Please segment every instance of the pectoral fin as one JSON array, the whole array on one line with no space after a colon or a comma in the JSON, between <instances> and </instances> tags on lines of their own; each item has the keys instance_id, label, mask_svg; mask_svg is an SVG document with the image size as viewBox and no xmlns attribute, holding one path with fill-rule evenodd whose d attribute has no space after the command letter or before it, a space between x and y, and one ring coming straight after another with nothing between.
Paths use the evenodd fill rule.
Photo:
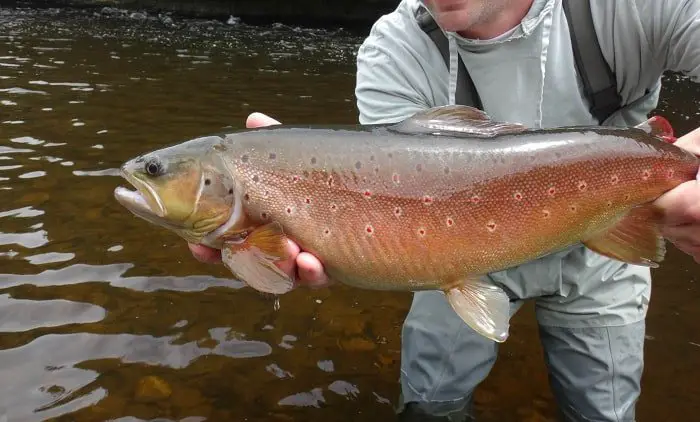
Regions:
<instances>
[{"instance_id":1,"label":"pectoral fin","mask_svg":"<svg viewBox=\"0 0 700 422\"><path fill-rule=\"evenodd\" d=\"M598 236L584 241L585 246L602 255L628 263L647 266L654 268L664 259L666 250L665 245L665 240L660 231L656 214L651 206L643 206L634 209L619 221L615 226Z\"/></svg>"},{"instance_id":2,"label":"pectoral fin","mask_svg":"<svg viewBox=\"0 0 700 422\"><path fill-rule=\"evenodd\" d=\"M251 232L246 238L239 242L225 241L222 247L222 260L225 265L237 278L258 291L275 294L283 294L293 289L294 285L294 280L276 266L274 262L286 259L286 238L279 223L273 222L260 227Z\"/></svg>"},{"instance_id":3,"label":"pectoral fin","mask_svg":"<svg viewBox=\"0 0 700 422\"><path fill-rule=\"evenodd\" d=\"M496 342L503 342L507 339L509 331L510 307L509 298L501 288L493 284L475 278L467 280L463 283L445 290L448 301L457 314L473 329L480 334Z\"/></svg>"}]
</instances>

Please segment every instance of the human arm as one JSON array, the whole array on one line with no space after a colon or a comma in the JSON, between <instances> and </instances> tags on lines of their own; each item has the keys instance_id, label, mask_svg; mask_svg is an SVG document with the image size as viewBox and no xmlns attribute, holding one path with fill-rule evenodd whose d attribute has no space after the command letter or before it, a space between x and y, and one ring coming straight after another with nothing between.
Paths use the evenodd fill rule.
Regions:
<instances>
[{"instance_id":1,"label":"human arm","mask_svg":"<svg viewBox=\"0 0 700 422\"><path fill-rule=\"evenodd\" d=\"M696 82L700 82L700 0L681 0L660 2L656 0L637 0L638 13L642 18L654 57L663 64L663 70L683 73ZM695 261L700 263L700 180L687 182L668 192L658 199L656 203L662 212L662 234L680 250L693 257ZM678 139L675 144L700 156L700 127Z\"/></svg>"}]
</instances>

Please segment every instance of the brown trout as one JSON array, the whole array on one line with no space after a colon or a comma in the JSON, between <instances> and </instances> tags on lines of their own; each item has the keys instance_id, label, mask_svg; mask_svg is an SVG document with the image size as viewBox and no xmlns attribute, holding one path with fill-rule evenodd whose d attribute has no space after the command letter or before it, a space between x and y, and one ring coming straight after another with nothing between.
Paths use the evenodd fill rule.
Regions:
<instances>
[{"instance_id":1,"label":"brown trout","mask_svg":"<svg viewBox=\"0 0 700 422\"><path fill-rule=\"evenodd\" d=\"M657 116L634 128L586 127L530 129L518 124L492 121L484 112L466 106L445 106L426 110L398 124L333 128L274 126L204 137L148 153L124 163L121 173L137 190L115 189L116 199L136 215L176 233L187 241L222 249L223 261L236 277L259 291L282 294L292 289L294 281L274 264L285 257L286 236L320 259L331 279L351 286L385 290L441 290L461 318L477 332L500 343L508 336L509 298L503 290L482 276L530 261L579 243L602 255L628 263L655 267L664 259L665 243L658 227L659 215L651 204L659 195L697 176L700 159L669 142L674 133L666 120Z\"/></svg>"}]
</instances>

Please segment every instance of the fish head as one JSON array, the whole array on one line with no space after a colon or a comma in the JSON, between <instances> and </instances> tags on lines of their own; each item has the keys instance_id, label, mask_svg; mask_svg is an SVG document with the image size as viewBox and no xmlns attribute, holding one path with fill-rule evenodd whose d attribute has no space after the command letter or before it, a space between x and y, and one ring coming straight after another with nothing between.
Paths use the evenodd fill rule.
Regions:
<instances>
[{"instance_id":1,"label":"fish head","mask_svg":"<svg viewBox=\"0 0 700 422\"><path fill-rule=\"evenodd\" d=\"M136 190L132 190L122 187L117 187L114 192L117 201L138 217L174 232L190 243L200 243L208 235L229 222L234 208L234 184L232 178L218 160L213 160L210 148L222 138L211 136L197 139L151 152L132 159L123 164L120 170L121 174Z\"/></svg>"}]
</instances>

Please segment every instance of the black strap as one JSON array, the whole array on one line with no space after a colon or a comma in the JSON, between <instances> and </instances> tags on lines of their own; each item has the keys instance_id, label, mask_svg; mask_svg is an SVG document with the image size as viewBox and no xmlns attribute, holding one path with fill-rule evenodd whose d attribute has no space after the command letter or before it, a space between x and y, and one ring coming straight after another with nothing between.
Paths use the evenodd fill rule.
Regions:
<instances>
[{"instance_id":1,"label":"black strap","mask_svg":"<svg viewBox=\"0 0 700 422\"><path fill-rule=\"evenodd\" d=\"M564 10L569 26L573 53L576 66L582 81L585 96L588 100L591 114L601 123L621 107L622 100L618 92L615 76L605 59L600 48L593 23L590 7L590 0L562 0ZM425 7L421 5L416 12L416 19L422 30L431 38L438 48L449 69L449 45L447 39ZM482 103L475 86L459 56L458 65L457 86L455 96L456 104L467 105L483 109Z\"/></svg>"},{"instance_id":2,"label":"black strap","mask_svg":"<svg viewBox=\"0 0 700 422\"><path fill-rule=\"evenodd\" d=\"M479 109L483 109L480 97L472 80L466 69L461 57L458 57L458 68L456 89L455 96L455 103L461 105L468 105ZM416 18L420 27L433 41L437 46L449 70L450 57L448 40L442 31L424 6L421 5L416 12Z\"/></svg>"},{"instance_id":3,"label":"black strap","mask_svg":"<svg viewBox=\"0 0 700 422\"><path fill-rule=\"evenodd\" d=\"M575 62L583 84L584 94L589 99L590 111L601 123L621 107L622 100L618 90L615 76L604 57L598 41L593 23L590 7L590 0L563 0L563 6L570 30L570 34Z\"/></svg>"}]
</instances>

